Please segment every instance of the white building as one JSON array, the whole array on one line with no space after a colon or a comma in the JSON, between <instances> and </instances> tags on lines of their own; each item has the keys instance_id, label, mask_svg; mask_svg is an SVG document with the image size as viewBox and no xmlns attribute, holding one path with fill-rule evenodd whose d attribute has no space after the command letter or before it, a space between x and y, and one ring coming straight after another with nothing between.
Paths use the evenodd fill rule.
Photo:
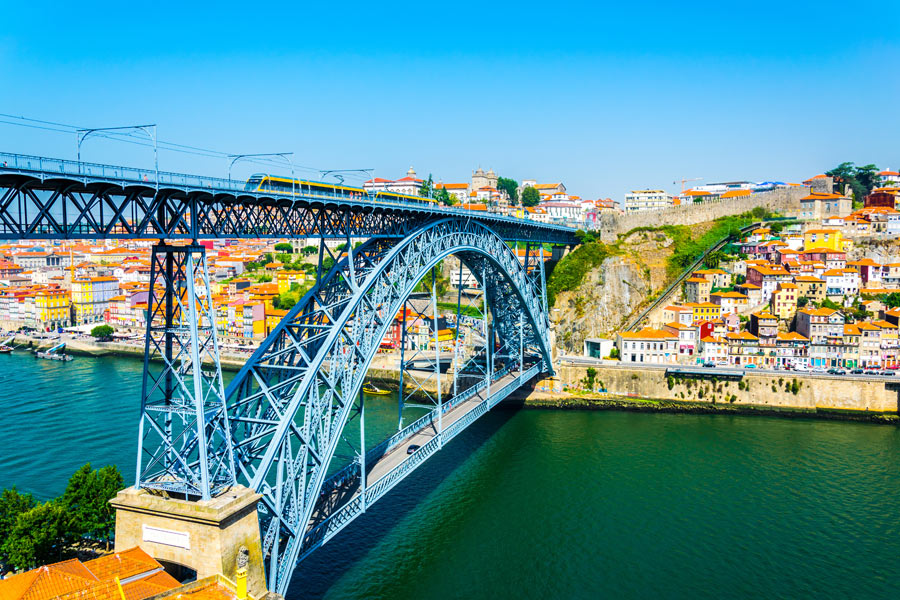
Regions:
<instances>
[{"instance_id":1,"label":"white building","mask_svg":"<svg viewBox=\"0 0 900 600\"><path fill-rule=\"evenodd\" d=\"M900 185L900 172L896 171L886 170L879 173L881 180L884 185Z\"/></svg>"},{"instance_id":2,"label":"white building","mask_svg":"<svg viewBox=\"0 0 900 600\"><path fill-rule=\"evenodd\" d=\"M551 222L566 224L576 224L580 223L581 211L580 203L569 201L550 201L548 202L542 202L539 206L546 211L549 216Z\"/></svg>"},{"instance_id":3,"label":"white building","mask_svg":"<svg viewBox=\"0 0 900 600\"><path fill-rule=\"evenodd\" d=\"M367 191L383 191L414 196L418 196L423 180L417 178L416 172L411 165L408 171L406 177L396 180L392 180L380 178L375 178L364 183L363 188Z\"/></svg>"},{"instance_id":4,"label":"white building","mask_svg":"<svg viewBox=\"0 0 900 600\"><path fill-rule=\"evenodd\" d=\"M717 364L727 364L728 358L728 347L726 341L721 338L713 336L708 336L700 339L700 354L704 363L709 362Z\"/></svg>"},{"instance_id":5,"label":"white building","mask_svg":"<svg viewBox=\"0 0 900 600\"><path fill-rule=\"evenodd\" d=\"M624 209L626 213L664 209L673 205L673 198L663 190L634 190L625 196Z\"/></svg>"},{"instance_id":6,"label":"white building","mask_svg":"<svg viewBox=\"0 0 900 600\"><path fill-rule=\"evenodd\" d=\"M617 336L617 345L622 363L641 363L664 364L675 363L678 355L677 343L679 338L668 331L646 328L636 332L620 332Z\"/></svg>"},{"instance_id":7,"label":"white building","mask_svg":"<svg viewBox=\"0 0 900 600\"><path fill-rule=\"evenodd\" d=\"M844 269L831 269L824 272L822 276L825 282L826 292L826 296L847 296L854 297L858 295L861 281L858 272L853 269L846 268Z\"/></svg>"}]
</instances>

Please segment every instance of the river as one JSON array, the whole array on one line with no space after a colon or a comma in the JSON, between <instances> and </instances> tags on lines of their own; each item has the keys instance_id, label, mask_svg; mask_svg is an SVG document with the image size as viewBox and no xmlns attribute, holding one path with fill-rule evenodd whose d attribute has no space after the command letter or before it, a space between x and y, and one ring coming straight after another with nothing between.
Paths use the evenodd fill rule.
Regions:
<instances>
[{"instance_id":1,"label":"river","mask_svg":"<svg viewBox=\"0 0 900 600\"><path fill-rule=\"evenodd\" d=\"M900 431L889 425L745 416L657 414L500 409L482 418L299 568L288 598L724 598L894 597L893 562L900 553ZM21 353L0 357L0 460L0 487L15 485L44 499L60 494L69 475L84 462L119 465L128 483L133 479L141 364L133 359L79 358L67 364L37 360ZM390 398L373 412L390 417Z\"/></svg>"}]
</instances>

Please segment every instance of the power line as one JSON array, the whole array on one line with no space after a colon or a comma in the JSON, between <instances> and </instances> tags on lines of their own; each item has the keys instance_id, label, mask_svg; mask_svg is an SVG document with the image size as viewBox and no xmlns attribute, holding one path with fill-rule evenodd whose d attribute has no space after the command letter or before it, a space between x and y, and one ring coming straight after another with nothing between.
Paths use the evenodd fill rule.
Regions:
<instances>
[{"instance_id":1,"label":"power line","mask_svg":"<svg viewBox=\"0 0 900 600\"><path fill-rule=\"evenodd\" d=\"M60 133L71 134L85 128L69 124L32 118L19 115L0 113L0 117L27 122L19 122L4 120L0 120L0 124L5 124ZM235 154L162 140L157 140L159 149L207 158L225 158ZM153 147L150 142L142 138L136 138L133 132L111 132L95 134L98 137L145 147ZM267 167L284 167L279 162L269 159L249 159L245 162ZM302 165L295 165L295 169L318 174L321 170L314 167Z\"/></svg>"}]
</instances>

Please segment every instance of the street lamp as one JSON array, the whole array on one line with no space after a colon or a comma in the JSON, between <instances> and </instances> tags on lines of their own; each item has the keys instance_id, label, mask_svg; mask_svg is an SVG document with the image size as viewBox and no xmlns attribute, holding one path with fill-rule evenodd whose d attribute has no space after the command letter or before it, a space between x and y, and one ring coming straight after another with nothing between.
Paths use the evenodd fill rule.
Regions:
<instances>
[{"instance_id":1,"label":"street lamp","mask_svg":"<svg viewBox=\"0 0 900 600\"><path fill-rule=\"evenodd\" d=\"M244 154L228 155L228 158L232 159L228 168L228 180L231 181L231 173L233 165L238 161L246 158L269 157L280 157L286 161L289 164L291 172L292 188L292 196L295 196L295 185L296 185L294 169L294 164L292 160L293 152L284 152L282 153L264 153Z\"/></svg>"},{"instance_id":2,"label":"street lamp","mask_svg":"<svg viewBox=\"0 0 900 600\"><path fill-rule=\"evenodd\" d=\"M76 149L79 174L81 171L81 147L84 141L93 134L102 132L131 130L143 132L152 142L154 150L154 161L156 185L157 191L159 187L158 149L157 132L157 124L150 124L146 125L138 125L115 127L76 129L77 145Z\"/></svg>"}]
</instances>

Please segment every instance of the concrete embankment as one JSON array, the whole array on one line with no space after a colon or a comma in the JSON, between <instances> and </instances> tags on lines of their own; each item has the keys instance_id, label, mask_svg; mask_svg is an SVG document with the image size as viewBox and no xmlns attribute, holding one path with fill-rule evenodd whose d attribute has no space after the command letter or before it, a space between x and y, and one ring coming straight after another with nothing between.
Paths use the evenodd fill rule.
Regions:
<instances>
[{"instance_id":1,"label":"concrete embankment","mask_svg":"<svg viewBox=\"0 0 900 600\"><path fill-rule=\"evenodd\" d=\"M66 345L65 352L77 356L88 356L92 357L107 356L117 356L138 358L142 360L144 356L144 345L127 344L113 341L109 342L99 342L82 339L63 339ZM25 336L17 336L12 344L19 349L27 349L36 350L47 349L58 344L61 340L51 339L35 339ZM246 361L250 354L241 355L226 353L220 353L220 362L223 370L238 371Z\"/></svg>"},{"instance_id":2,"label":"concrete embankment","mask_svg":"<svg viewBox=\"0 0 900 600\"><path fill-rule=\"evenodd\" d=\"M718 412L812 416L869 420L898 423L898 390L900 384L883 380L825 378L786 373L782 375L757 373L746 374L740 381L728 381L716 376L714 371L697 379L670 377L661 369L637 369L597 366L593 389L606 389L605 393L592 392L588 387L587 367L562 366L555 377L533 382L531 386L514 395L514 399L530 407L637 410L663 412Z\"/></svg>"}]
</instances>

